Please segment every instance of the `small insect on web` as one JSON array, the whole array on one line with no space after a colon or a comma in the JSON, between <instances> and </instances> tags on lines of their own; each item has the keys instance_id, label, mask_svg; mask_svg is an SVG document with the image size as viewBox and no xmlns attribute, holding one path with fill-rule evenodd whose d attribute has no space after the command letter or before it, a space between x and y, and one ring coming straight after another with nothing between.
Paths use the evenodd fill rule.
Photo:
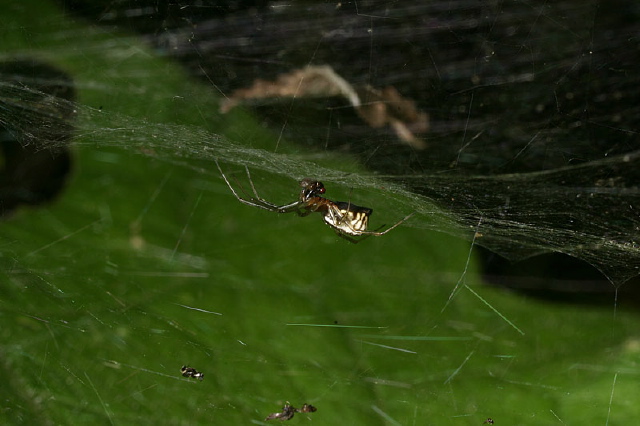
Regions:
<instances>
[{"instance_id":1,"label":"small insect on web","mask_svg":"<svg viewBox=\"0 0 640 426\"><path fill-rule=\"evenodd\" d=\"M309 413L316 412L317 408L312 405L306 403L299 409L292 406L287 402L283 407L281 412L273 413L266 417L265 421L277 419L278 420L283 421L292 419L296 413Z\"/></svg>"},{"instance_id":2,"label":"small insect on web","mask_svg":"<svg viewBox=\"0 0 640 426\"><path fill-rule=\"evenodd\" d=\"M300 181L301 192L297 201L280 206L269 202L259 196L250 175L249 169L245 166L247 175L253 194L247 198L241 197L232 186L216 160L217 166L223 178L233 194L239 201L247 205L279 213L296 213L300 216L306 216L314 212L322 213L324 222L336 231L339 236L353 243L357 243L370 236L379 236L384 235L410 218L414 213L410 214L392 226L383 231L379 231L384 225L373 231L367 231L369 218L373 210L369 208L357 206L349 202L335 202L321 196L326 190L322 182L307 178ZM363 237L358 239L352 237Z\"/></svg>"},{"instance_id":3,"label":"small insect on web","mask_svg":"<svg viewBox=\"0 0 640 426\"><path fill-rule=\"evenodd\" d=\"M198 371L194 368L187 366L182 366L181 369L182 376L191 378L195 378L201 380L203 380L204 375L202 372Z\"/></svg>"}]
</instances>

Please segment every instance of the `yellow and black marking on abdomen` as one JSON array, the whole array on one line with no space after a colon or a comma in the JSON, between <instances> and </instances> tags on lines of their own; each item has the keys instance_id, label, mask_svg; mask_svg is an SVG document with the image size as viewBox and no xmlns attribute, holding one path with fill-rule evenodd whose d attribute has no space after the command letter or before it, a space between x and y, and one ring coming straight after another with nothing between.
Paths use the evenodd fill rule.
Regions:
<instances>
[{"instance_id":1,"label":"yellow and black marking on abdomen","mask_svg":"<svg viewBox=\"0 0 640 426\"><path fill-rule=\"evenodd\" d=\"M334 217L325 217L325 220L331 225L350 235L358 235L367 230L369 217L372 213L372 209L355 205L347 202L336 202L335 205L339 211L339 215L334 215L341 220L330 220Z\"/></svg>"}]
</instances>

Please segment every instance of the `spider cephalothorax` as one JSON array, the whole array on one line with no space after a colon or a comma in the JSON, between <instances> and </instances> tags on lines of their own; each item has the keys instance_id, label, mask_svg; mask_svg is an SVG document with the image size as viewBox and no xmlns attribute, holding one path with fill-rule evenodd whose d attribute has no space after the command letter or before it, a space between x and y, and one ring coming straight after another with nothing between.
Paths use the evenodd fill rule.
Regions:
<instances>
[{"instance_id":1,"label":"spider cephalothorax","mask_svg":"<svg viewBox=\"0 0 640 426\"><path fill-rule=\"evenodd\" d=\"M305 178L299 183L302 189L300 195L300 201L306 202L312 198L318 197L326 192L326 190L322 182L316 181L309 178Z\"/></svg>"}]
</instances>

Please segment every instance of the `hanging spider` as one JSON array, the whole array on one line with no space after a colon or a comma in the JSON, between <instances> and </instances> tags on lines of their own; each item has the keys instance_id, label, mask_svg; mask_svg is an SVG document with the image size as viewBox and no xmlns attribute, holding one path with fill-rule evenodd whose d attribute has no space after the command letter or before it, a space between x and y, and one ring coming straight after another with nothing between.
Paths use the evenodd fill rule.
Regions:
<instances>
[{"instance_id":1,"label":"hanging spider","mask_svg":"<svg viewBox=\"0 0 640 426\"><path fill-rule=\"evenodd\" d=\"M302 217L314 212L321 213L325 223L335 230L339 236L353 243L357 243L372 235L377 236L383 235L395 228L415 214L413 212L392 226L383 231L379 231L384 225L373 231L367 231L369 218L373 211L372 209L355 205L350 202L335 202L321 196L326 190L322 182L306 178L300 182L301 191L298 200L289 204L279 206L262 199L258 194L250 175L249 169L245 167L246 171L254 196L249 198L242 198L234 189L216 160L217 166L223 178L233 194L239 201L247 205L264 209L272 212L283 213L295 212ZM363 237L358 239L352 237Z\"/></svg>"}]
</instances>

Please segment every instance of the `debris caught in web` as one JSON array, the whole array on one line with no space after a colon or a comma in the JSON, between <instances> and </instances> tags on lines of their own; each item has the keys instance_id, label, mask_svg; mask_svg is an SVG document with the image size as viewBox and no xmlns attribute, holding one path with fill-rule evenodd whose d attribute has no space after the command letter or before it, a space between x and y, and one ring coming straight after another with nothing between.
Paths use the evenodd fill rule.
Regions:
<instances>
[{"instance_id":1,"label":"debris caught in web","mask_svg":"<svg viewBox=\"0 0 640 426\"><path fill-rule=\"evenodd\" d=\"M284 421L292 419L296 413L309 413L317 411L317 408L312 405L308 404L303 404L302 408L298 409L292 406L288 402L283 406L282 411L275 413L271 414L265 418L265 421L277 419L277 420Z\"/></svg>"},{"instance_id":2,"label":"debris caught in web","mask_svg":"<svg viewBox=\"0 0 640 426\"><path fill-rule=\"evenodd\" d=\"M220 111L224 114L244 101L254 99L294 97L298 98L343 97L352 105L359 117L372 128L381 128L387 125L391 127L399 139L414 148L420 150L425 149L427 145L424 140L417 137L414 133L426 133L429 129L429 118L428 114L417 109L414 101L403 97L393 86L377 89L369 85L353 86L339 75L329 66L309 66L279 75L275 81L256 79L251 87L236 90L221 104Z\"/></svg>"},{"instance_id":3,"label":"debris caught in web","mask_svg":"<svg viewBox=\"0 0 640 426\"><path fill-rule=\"evenodd\" d=\"M181 369L182 376L190 378L195 378L203 381L204 373L198 371L194 368L187 366L182 366Z\"/></svg>"}]
</instances>

